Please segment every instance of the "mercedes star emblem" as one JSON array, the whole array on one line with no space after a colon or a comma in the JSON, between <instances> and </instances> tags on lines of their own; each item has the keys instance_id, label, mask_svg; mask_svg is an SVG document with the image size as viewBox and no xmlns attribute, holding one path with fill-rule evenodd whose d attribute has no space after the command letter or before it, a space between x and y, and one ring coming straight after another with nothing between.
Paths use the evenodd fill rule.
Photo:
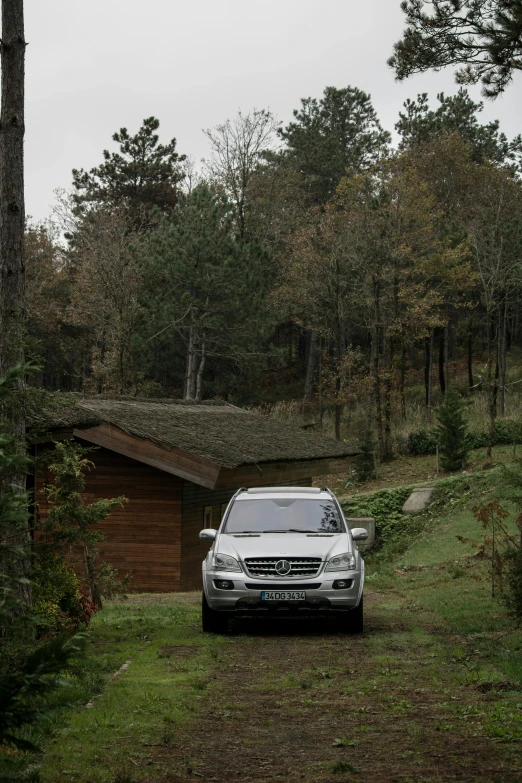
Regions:
<instances>
[{"instance_id":1,"label":"mercedes star emblem","mask_svg":"<svg viewBox=\"0 0 522 783\"><path fill-rule=\"evenodd\" d=\"M291 564L286 560L281 560L277 561L275 565L275 569L278 574L282 576L289 574L291 570Z\"/></svg>"}]
</instances>

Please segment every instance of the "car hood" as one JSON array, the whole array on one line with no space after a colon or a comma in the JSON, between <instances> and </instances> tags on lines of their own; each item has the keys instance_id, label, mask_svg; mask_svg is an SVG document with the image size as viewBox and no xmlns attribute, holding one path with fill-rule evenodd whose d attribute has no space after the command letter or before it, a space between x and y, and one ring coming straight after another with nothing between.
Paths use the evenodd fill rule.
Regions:
<instances>
[{"instance_id":1,"label":"car hood","mask_svg":"<svg viewBox=\"0 0 522 783\"><path fill-rule=\"evenodd\" d=\"M265 533L258 536L220 535L215 550L223 554L228 554L240 560L251 557L286 557L319 557L324 561L335 555L351 550L349 536L345 533L329 536L312 536L304 534L287 533L283 534L271 534Z\"/></svg>"}]
</instances>

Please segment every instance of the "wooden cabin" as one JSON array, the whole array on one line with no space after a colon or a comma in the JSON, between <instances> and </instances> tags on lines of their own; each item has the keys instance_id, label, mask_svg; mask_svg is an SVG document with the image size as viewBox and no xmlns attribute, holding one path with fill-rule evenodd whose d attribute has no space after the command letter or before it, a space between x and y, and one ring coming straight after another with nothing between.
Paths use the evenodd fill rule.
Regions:
<instances>
[{"instance_id":1,"label":"wooden cabin","mask_svg":"<svg viewBox=\"0 0 522 783\"><path fill-rule=\"evenodd\" d=\"M345 443L326 438L220 401L201 402L128 398L77 398L58 412L46 414L36 424L40 435L33 440L35 450L49 447L49 442L69 437L86 446L98 448L88 456L96 466L86 477L86 501L123 495L129 500L99 525L106 539L99 545L103 558L123 573L132 572L132 586L145 592L183 591L201 587L201 565L209 546L198 541L201 528L218 526L228 501L239 487L282 485L311 485L313 477L348 471L350 458L357 452ZM35 477L35 497L39 516L45 516L47 509L44 482L50 478L43 469Z\"/></svg>"}]
</instances>

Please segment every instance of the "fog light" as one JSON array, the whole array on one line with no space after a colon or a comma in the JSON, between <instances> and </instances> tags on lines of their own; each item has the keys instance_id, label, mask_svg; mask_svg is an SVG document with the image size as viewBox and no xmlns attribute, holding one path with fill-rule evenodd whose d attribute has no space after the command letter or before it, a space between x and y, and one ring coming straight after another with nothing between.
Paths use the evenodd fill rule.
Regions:
<instances>
[{"instance_id":1,"label":"fog light","mask_svg":"<svg viewBox=\"0 0 522 783\"><path fill-rule=\"evenodd\" d=\"M335 580L332 585L333 589L339 590L344 589L348 589L352 586L353 580Z\"/></svg>"},{"instance_id":2,"label":"fog light","mask_svg":"<svg viewBox=\"0 0 522 783\"><path fill-rule=\"evenodd\" d=\"M224 590L232 590L234 587L234 583L230 580L214 580L214 584L216 588Z\"/></svg>"}]
</instances>

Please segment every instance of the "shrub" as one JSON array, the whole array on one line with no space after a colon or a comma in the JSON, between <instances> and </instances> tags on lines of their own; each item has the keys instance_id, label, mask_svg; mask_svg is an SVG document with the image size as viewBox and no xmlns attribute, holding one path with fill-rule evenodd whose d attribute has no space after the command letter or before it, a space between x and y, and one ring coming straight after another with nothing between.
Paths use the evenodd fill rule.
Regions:
<instances>
[{"instance_id":1,"label":"shrub","mask_svg":"<svg viewBox=\"0 0 522 783\"><path fill-rule=\"evenodd\" d=\"M408 453L415 456L422 456L436 453L437 437L437 428L431 429L423 429L411 432L408 437L407 445ZM501 419L496 421L494 429L493 445L503 445L522 444L522 421L517 419L507 419ZM475 449L487 447L488 438L488 434L485 430L484 432L473 432L468 435L469 449Z\"/></svg>"},{"instance_id":2,"label":"shrub","mask_svg":"<svg viewBox=\"0 0 522 783\"><path fill-rule=\"evenodd\" d=\"M412 487L400 487L395 489L384 489L363 497L349 499L343 503L343 509L347 516L367 516L375 519L377 540L379 546L399 539L411 531L413 523L411 518L402 514L402 506L412 491Z\"/></svg>"},{"instance_id":3,"label":"shrub","mask_svg":"<svg viewBox=\"0 0 522 783\"><path fill-rule=\"evenodd\" d=\"M13 747L25 751L38 749L34 744L20 736L20 729L27 725L33 724L45 717L51 709L47 696L63 685L62 673L70 669L74 659L84 646L84 637L78 635L72 638L61 635L34 650L17 670L2 672L0 676L0 702L2 706L0 713L0 746L5 747ZM2 780L15 779L10 776L2 774Z\"/></svg>"},{"instance_id":4,"label":"shrub","mask_svg":"<svg viewBox=\"0 0 522 783\"><path fill-rule=\"evenodd\" d=\"M495 445L507 445L519 443L522 443L522 422L518 420L508 419L503 419L495 421L494 436L494 441Z\"/></svg>"},{"instance_id":5,"label":"shrub","mask_svg":"<svg viewBox=\"0 0 522 783\"><path fill-rule=\"evenodd\" d=\"M509 445L522 443L522 421L515 419L500 419L495 422L493 440L493 445ZM470 435L470 440L471 448L482 448L486 446L488 441L488 432L474 433Z\"/></svg>"},{"instance_id":6,"label":"shrub","mask_svg":"<svg viewBox=\"0 0 522 783\"><path fill-rule=\"evenodd\" d=\"M40 634L52 635L65 631L72 631L87 625L95 609L86 591L81 588L79 580L72 568L61 559L54 555L45 552L41 552L33 573L33 607L40 620L39 627Z\"/></svg>"},{"instance_id":7,"label":"shrub","mask_svg":"<svg viewBox=\"0 0 522 783\"><path fill-rule=\"evenodd\" d=\"M55 483L50 483L45 486L45 491L51 506L44 522L43 529L46 539L57 550L62 550L62 554L78 545L82 547L84 555L86 575L91 598L98 609L102 607L103 584L104 578L113 595L116 591L115 584L117 572L102 562L97 544L104 540L104 534L94 526L107 517L115 507L122 506L126 498L99 499L87 504L83 495L85 488L85 472L93 468L93 463L85 458L86 450L72 441L56 442L48 468L55 476ZM124 592L125 586L120 591Z\"/></svg>"},{"instance_id":8,"label":"shrub","mask_svg":"<svg viewBox=\"0 0 522 783\"><path fill-rule=\"evenodd\" d=\"M410 432L408 439L408 449L410 454L417 456L432 454L436 453L437 438L434 430L421 429L421 430Z\"/></svg>"}]
</instances>

